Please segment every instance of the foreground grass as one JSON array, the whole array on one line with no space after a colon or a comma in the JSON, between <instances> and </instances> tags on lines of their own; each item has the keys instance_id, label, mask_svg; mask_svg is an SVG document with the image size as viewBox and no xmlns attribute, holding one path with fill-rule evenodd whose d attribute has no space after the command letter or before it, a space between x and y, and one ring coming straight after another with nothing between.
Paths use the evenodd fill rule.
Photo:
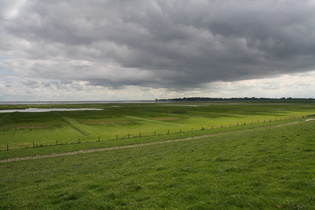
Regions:
<instances>
[{"instance_id":1,"label":"foreground grass","mask_svg":"<svg viewBox=\"0 0 315 210\"><path fill-rule=\"evenodd\" d=\"M315 202L315 184L314 180L315 168L315 159L314 155L315 143L314 131L315 121L306 122L278 127L268 127L212 136L200 139L134 148L68 156L0 164L0 209L166 209L233 209L237 208L258 209L312 209Z\"/></svg>"}]
</instances>

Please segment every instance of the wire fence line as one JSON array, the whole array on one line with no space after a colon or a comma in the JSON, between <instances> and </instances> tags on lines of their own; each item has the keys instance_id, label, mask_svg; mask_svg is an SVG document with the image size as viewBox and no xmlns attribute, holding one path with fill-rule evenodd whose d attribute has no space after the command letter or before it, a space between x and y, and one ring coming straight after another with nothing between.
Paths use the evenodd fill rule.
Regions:
<instances>
[{"instance_id":1,"label":"wire fence line","mask_svg":"<svg viewBox=\"0 0 315 210\"><path fill-rule=\"evenodd\" d=\"M116 134L114 138L106 139L101 139L100 135L96 140L89 140L81 141L80 137L76 142L75 140L71 141L63 141L57 140L54 142L41 143L37 143L34 141L27 142L23 143L19 143L5 144L0 145L0 151L6 151L14 149L22 149L33 148L53 146L62 145L76 144L93 142L97 142L115 140L131 139L134 138L148 137L174 134L192 132L199 131L216 129L221 128L227 128L232 127L243 126L252 124L256 124L272 122L279 121L294 119L304 118L308 116L292 116L290 117L286 117L277 119L261 120L253 121L249 122L245 122L233 124L222 124L210 125L209 127L201 126L201 128L194 128L183 130L185 129L181 128L176 132L170 132L169 128L166 132L159 132L159 133L155 131L153 133L149 134L144 134L140 131L137 135L129 133L122 136L117 135Z\"/></svg>"}]
</instances>

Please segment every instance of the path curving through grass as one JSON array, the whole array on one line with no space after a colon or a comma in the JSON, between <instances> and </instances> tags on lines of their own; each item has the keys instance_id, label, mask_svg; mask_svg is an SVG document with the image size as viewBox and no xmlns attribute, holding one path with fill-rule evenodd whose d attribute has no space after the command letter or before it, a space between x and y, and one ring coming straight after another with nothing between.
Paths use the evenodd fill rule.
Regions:
<instances>
[{"instance_id":1,"label":"path curving through grass","mask_svg":"<svg viewBox=\"0 0 315 210\"><path fill-rule=\"evenodd\" d=\"M112 147L99 148L95 149L80 150L72 152L60 153L56 153L44 155L29 156L25 157L16 158L12 158L0 160L0 163L5 163L22 161L27 160L41 159L48 158L64 156L69 156L78 154L82 154L98 152L105 151L116 150L120 149L133 148L147 146L151 145L164 144L176 142L193 140L222 135L231 133L248 131L249 130L259 130L267 127L262 127L260 128L248 129L244 130L234 131L215 134L204 135L200 136L191 137L178 139L174 139L162 141L158 141L146 143L137 144L120 146ZM293 122L270 126L271 127L278 127L295 124L306 122L310 121L315 119L307 119L303 121L301 121Z\"/></svg>"}]
</instances>

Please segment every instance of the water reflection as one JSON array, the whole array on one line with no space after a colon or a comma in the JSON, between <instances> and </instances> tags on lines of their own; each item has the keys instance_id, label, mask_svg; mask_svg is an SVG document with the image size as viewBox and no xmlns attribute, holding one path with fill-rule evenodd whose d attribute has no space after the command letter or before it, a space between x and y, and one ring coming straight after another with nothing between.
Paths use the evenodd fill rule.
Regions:
<instances>
[{"instance_id":1,"label":"water reflection","mask_svg":"<svg viewBox=\"0 0 315 210\"><path fill-rule=\"evenodd\" d=\"M90 108L29 108L25 109L18 109L4 110L0 110L0 113L4 113L21 112L43 112L60 111L78 111L95 110L102 110L104 109Z\"/></svg>"}]
</instances>

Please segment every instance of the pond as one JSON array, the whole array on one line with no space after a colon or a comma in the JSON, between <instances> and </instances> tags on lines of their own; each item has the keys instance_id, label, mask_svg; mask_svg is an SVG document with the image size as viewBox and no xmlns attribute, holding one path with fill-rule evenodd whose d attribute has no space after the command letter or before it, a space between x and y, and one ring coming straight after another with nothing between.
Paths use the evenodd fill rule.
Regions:
<instances>
[{"instance_id":1,"label":"pond","mask_svg":"<svg viewBox=\"0 0 315 210\"><path fill-rule=\"evenodd\" d=\"M95 111L99 110L103 110L104 109L90 108L28 108L26 109L16 109L0 110L0 113L5 113L22 112L43 112L60 111L91 111L95 110Z\"/></svg>"}]
</instances>

